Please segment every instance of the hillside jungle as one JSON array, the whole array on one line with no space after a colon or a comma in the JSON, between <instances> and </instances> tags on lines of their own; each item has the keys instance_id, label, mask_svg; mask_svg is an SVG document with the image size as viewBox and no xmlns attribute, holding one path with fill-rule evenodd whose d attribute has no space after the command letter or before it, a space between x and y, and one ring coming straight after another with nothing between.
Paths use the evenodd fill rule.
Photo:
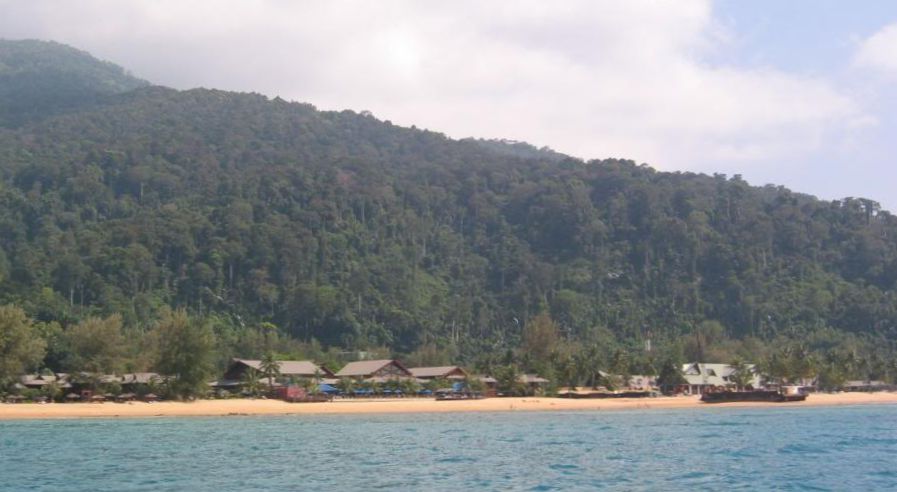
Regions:
<instances>
[{"instance_id":1,"label":"hillside jungle","mask_svg":"<svg viewBox=\"0 0 897 492\"><path fill-rule=\"evenodd\" d=\"M501 368L539 372L557 381L597 385L598 369L621 374L654 374L687 360L756 362L768 374L787 379L818 376L832 385L847 378L895 379L897 372L897 219L873 201L860 198L825 201L777 186L753 186L737 176L661 172L625 159L580 160L518 142L450 139L434 131L399 127L363 111L319 111L313 106L260 95L201 89L182 91L153 86L83 52L55 43L2 41L0 51L0 305L0 379L37 370L113 372L145 370L177 371L177 364L194 364L204 377L222 369L231 356L309 358L335 367L359 354L399 357L413 365L456 363L488 373Z\"/></svg>"}]
</instances>

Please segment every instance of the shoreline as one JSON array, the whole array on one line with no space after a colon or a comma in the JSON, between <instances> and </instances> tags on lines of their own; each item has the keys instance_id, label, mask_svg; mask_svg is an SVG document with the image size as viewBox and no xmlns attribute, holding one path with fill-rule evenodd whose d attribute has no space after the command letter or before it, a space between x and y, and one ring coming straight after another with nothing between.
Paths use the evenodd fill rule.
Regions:
<instances>
[{"instance_id":1,"label":"shoreline","mask_svg":"<svg viewBox=\"0 0 897 492\"><path fill-rule=\"evenodd\" d=\"M342 415L420 413L499 412L650 410L702 408L790 408L856 405L897 404L897 393L884 392L880 393L857 393L811 394L806 401L783 403L755 402L742 402L707 404L700 402L697 396L581 400L546 397L493 398L479 400L437 401L433 399L343 400L319 403L289 403L278 400L252 399L202 400L191 402L68 403L34 404L30 403L0 404L0 420L66 419L81 418L116 418L241 416L256 415Z\"/></svg>"}]
</instances>

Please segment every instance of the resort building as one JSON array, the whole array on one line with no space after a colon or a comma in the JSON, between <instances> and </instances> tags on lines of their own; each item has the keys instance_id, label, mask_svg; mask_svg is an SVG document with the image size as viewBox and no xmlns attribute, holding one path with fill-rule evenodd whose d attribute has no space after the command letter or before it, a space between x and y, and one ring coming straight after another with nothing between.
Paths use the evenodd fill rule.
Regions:
<instances>
[{"instance_id":1,"label":"resort building","mask_svg":"<svg viewBox=\"0 0 897 492\"><path fill-rule=\"evenodd\" d=\"M142 372L138 373L130 373L122 375L120 384L123 391L127 394L141 393L146 393L151 386L161 384L165 381L163 377L157 373L151 372Z\"/></svg>"},{"instance_id":2,"label":"resort building","mask_svg":"<svg viewBox=\"0 0 897 492\"><path fill-rule=\"evenodd\" d=\"M19 378L19 384L22 388L35 389L42 389L47 385L51 383L56 383L61 388L68 388L72 386L68 382L58 379L56 375L36 374L30 374L28 375L24 375Z\"/></svg>"},{"instance_id":3,"label":"resort building","mask_svg":"<svg viewBox=\"0 0 897 492\"><path fill-rule=\"evenodd\" d=\"M656 388L656 376L648 375L631 375L628 380L625 386L630 390L645 391L649 391Z\"/></svg>"},{"instance_id":4,"label":"resort building","mask_svg":"<svg viewBox=\"0 0 897 492\"><path fill-rule=\"evenodd\" d=\"M318 365L311 361L306 361L283 360L278 362L278 366L281 377L309 378L318 377L333 377L333 373L324 367ZM262 362L259 360L255 360L234 358L225 373L223 379L237 381L241 380L249 369L253 369L257 371L261 371Z\"/></svg>"},{"instance_id":5,"label":"resort building","mask_svg":"<svg viewBox=\"0 0 897 492\"><path fill-rule=\"evenodd\" d=\"M528 387L530 391L534 391L542 389L549 384L549 380L535 374L522 374L519 378L520 382L524 384Z\"/></svg>"},{"instance_id":6,"label":"resort building","mask_svg":"<svg viewBox=\"0 0 897 492\"><path fill-rule=\"evenodd\" d=\"M261 372L262 361L258 360L234 358L231 362L222 378L209 384L213 388L227 390L237 389L244 384L246 373L251 369ZM333 378L333 373L325 367L318 365L311 361L282 360L277 362L281 378Z\"/></svg>"},{"instance_id":7,"label":"resort building","mask_svg":"<svg viewBox=\"0 0 897 492\"><path fill-rule=\"evenodd\" d=\"M684 392L692 394L703 394L706 390L723 387L736 386L731 377L735 371L733 367L727 364L694 362L682 365L682 374L687 383L680 388ZM755 365L747 363L746 367L752 372L752 378L748 384L755 388L760 387L760 378L755 369Z\"/></svg>"},{"instance_id":8,"label":"resort building","mask_svg":"<svg viewBox=\"0 0 897 492\"><path fill-rule=\"evenodd\" d=\"M467 379L468 375L460 366L440 366L436 367L416 367L407 369L417 379L426 381L436 379L461 380Z\"/></svg>"},{"instance_id":9,"label":"resort building","mask_svg":"<svg viewBox=\"0 0 897 492\"><path fill-rule=\"evenodd\" d=\"M893 391L897 389L897 385L890 385L884 381L878 380L847 380L842 387L842 391L855 392L864 392L887 391Z\"/></svg>"},{"instance_id":10,"label":"resort building","mask_svg":"<svg viewBox=\"0 0 897 492\"><path fill-rule=\"evenodd\" d=\"M397 360L374 360L350 362L334 375L338 378L348 378L371 379L378 381L392 379L413 378L413 374L402 364Z\"/></svg>"}]
</instances>

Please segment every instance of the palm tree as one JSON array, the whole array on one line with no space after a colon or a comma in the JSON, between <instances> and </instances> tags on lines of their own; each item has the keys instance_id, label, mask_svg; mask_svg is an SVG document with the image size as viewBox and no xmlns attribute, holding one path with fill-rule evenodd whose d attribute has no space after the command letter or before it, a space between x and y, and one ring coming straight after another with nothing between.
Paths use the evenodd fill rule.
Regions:
<instances>
[{"instance_id":1,"label":"palm tree","mask_svg":"<svg viewBox=\"0 0 897 492\"><path fill-rule=\"evenodd\" d=\"M242 380L243 392L253 396L258 395L260 389L259 378L260 374L259 371L253 368L249 368L243 375Z\"/></svg>"},{"instance_id":2,"label":"palm tree","mask_svg":"<svg viewBox=\"0 0 897 492\"><path fill-rule=\"evenodd\" d=\"M522 396L525 392L525 388L520 380L520 373L514 364L502 367L496 369L494 376L497 382L497 388L499 392L507 396Z\"/></svg>"},{"instance_id":3,"label":"palm tree","mask_svg":"<svg viewBox=\"0 0 897 492\"><path fill-rule=\"evenodd\" d=\"M420 389L420 384L414 379L409 378L401 380L400 384L400 388L402 392L406 395L414 395L418 393Z\"/></svg>"},{"instance_id":4,"label":"palm tree","mask_svg":"<svg viewBox=\"0 0 897 492\"><path fill-rule=\"evenodd\" d=\"M262 358L259 365L259 368L263 376L268 379L269 390L273 389L274 379L280 375L280 363L277 361L273 352L267 352Z\"/></svg>"},{"instance_id":5,"label":"palm tree","mask_svg":"<svg viewBox=\"0 0 897 492\"><path fill-rule=\"evenodd\" d=\"M579 381L579 370L575 358L571 356L565 359L561 364L561 373L562 379L570 391L576 391Z\"/></svg>"},{"instance_id":6,"label":"palm tree","mask_svg":"<svg viewBox=\"0 0 897 492\"><path fill-rule=\"evenodd\" d=\"M664 393L672 393L676 386L683 384L687 382L682 374L682 372L675 362L670 359L666 359L662 365L657 380L657 384Z\"/></svg>"},{"instance_id":7,"label":"palm tree","mask_svg":"<svg viewBox=\"0 0 897 492\"><path fill-rule=\"evenodd\" d=\"M350 395L355 388L355 383L353 379L344 377L339 380L336 385L337 387L343 395Z\"/></svg>"},{"instance_id":8,"label":"palm tree","mask_svg":"<svg viewBox=\"0 0 897 492\"><path fill-rule=\"evenodd\" d=\"M62 389L59 383L55 381L50 381L45 384L43 389L46 397L52 402L56 400L60 396Z\"/></svg>"},{"instance_id":9,"label":"palm tree","mask_svg":"<svg viewBox=\"0 0 897 492\"><path fill-rule=\"evenodd\" d=\"M464 386L466 390L475 393L482 393L486 389L485 385L482 380L478 377L474 376L467 376L464 381Z\"/></svg>"},{"instance_id":10,"label":"palm tree","mask_svg":"<svg viewBox=\"0 0 897 492\"><path fill-rule=\"evenodd\" d=\"M318 394L319 385L312 379L308 378L301 378L299 381L299 386L306 390L306 394Z\"/></svg>"},{"instance_id":11,"label":"palm tree","mask_svg":"<svg viewBox=\"0 0 897 492\"><path fill-rule=\"evenodd\" d=\"M737 389L741 390L750 384L753 379L754 374L750 367L745 362L738 357L729 364L732 369L732 372L729 376L730 381L735 384Z\"/></svg>"}]
</instances>

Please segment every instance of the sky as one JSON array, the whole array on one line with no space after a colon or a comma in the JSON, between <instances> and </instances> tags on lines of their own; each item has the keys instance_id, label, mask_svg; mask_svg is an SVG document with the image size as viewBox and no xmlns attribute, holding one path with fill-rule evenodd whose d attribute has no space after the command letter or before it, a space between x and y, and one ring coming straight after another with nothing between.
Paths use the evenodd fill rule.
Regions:
<instances>
[{"instance_id":1,"label":"sky","mask_svg":"<svg viewBox=\"0 0 897 492\"><path fill-rule=\"evenodd\" d=\"M313 104L321 109L369 110L379 118L462 137L501 138L526 141L586 159L617 157L646 163L659 170L739 174L753 184L779 184L829 200L858 195L879 201L887 209L897 212L897 168L891 158L897 151L897 2L821 0L557 0L454 0L450 2L415 0L333 0L311 1L263 0L85 0L68 2L0 0L0 37L8 39L38 38L66 43L123 66L151 82L180 89L203 87L259 93Z\"/></svg>"}]
</instances>

